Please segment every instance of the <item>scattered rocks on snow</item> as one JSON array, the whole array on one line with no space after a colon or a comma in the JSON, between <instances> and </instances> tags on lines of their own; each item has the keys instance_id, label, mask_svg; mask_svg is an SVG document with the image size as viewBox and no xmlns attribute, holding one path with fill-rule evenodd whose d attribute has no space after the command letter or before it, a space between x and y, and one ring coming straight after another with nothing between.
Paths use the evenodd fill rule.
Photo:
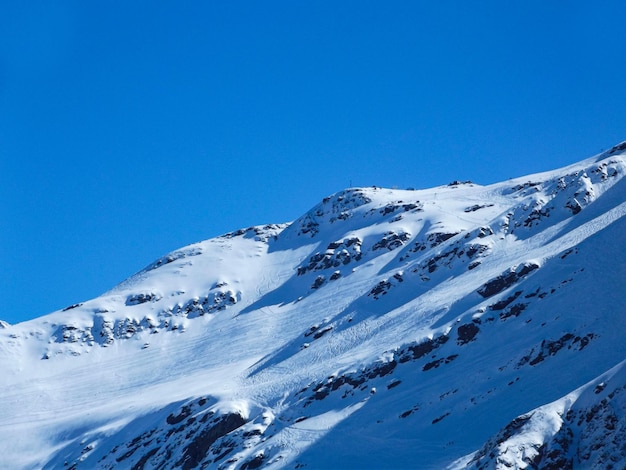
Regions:
<instances>
[{"instance_id":1,"label":"scattered rocks on snow","mask_svg":"<svg viewBox=\"0 0 626 470\"><path fill-rule=\"evenodd\" d=\"M420 409L418 405L416 405L412 408L403 412L398 417L403 419L406 418L416 412Z\"/></svg>"},{"instance_id":2,"label":"scattered rocks on snow","mask_svg":"<svg viewBox=\"0 0 626 470\"><path fill-rule=\"evenodd\" d=\"M597 167L591 170L592 174L599 176L601 181L605 180L610 177L615 177L619 173L617 167L612 163L604 162Z\"/></svg>"},{"instance_id":3,"label":"scattered rocks on snow","mask_svg":"<svg viewBox=\"0 0 626 470\"><path fill-rule=\"evenodd\" d=\"M344 392L342 398L346 398L352 391L358 388L362 391L373 388L368 385L369 381L387 376L393 372L398 364L397 360L393 359L389 361L381 361L376 363L357 372L343 374L338 377L330 376L325 380L309 386L297 393L297 395L302 395L309 391L309 395L304 399L303 406L306 407L315 401L319 401L323 400L333 392L343 388Z\"/></svg>"},{"instance_id":4,"label":"scattered rocks on snow","mask_svg":"<svg viewBox=\"0 0 626 470\"><path fill-rule=\"evenodd\" d=\"M311 285L311 289L318 289L323 286L326 281L326 279L324 275L318 275L313 284Z\"/></svg>"},{"instance_id":5,"label":"scattered rocks on snow","mask_svg":"<svg viewBox=\"0 0 626 470\"><path fill-rule=\"evenodd\" d=\"M429 354L443 345L450 339L447 335L441 335L434 338L429 338L425 340L404 346L396 353L399 362L403 363L417 360Z\"/></svg>"},{"instance_id":6,"label":"scattered rocks on snow","mask_svg":"<svg viewBox=\"0 0 626 470\"><path fill-rule=\"evenodd\" d=\"M399 272L393 275L392 280L386 279L379 281L377 285L371 289L368 295L374 297L374 299L378 299L382 296L387 294L390 289L396 284L404 281L403 276L403 272Z\"/></svg>"},{"instance_id":7,"label":"scattered rocks on snow","mask_svg":"<svg viewBox=\"0 0 626 470\"><path fill-rule=\"evenodd\" d=\"M573 215L575 215L582 211L582 206L579 201L575 198L573 198L573 199L567 202L565 206L567 208L571 211Z\"/></svg>"},{"instance_id":8,"label":"scattered rocks on snow","mask_svg":"<svg viewBox=\"0 0 626 470\"><path fill-rule=\"evenodd\" d=\"M325 335L327 333L333 330L333 325L327 325L323 327L321 327L318 325L313 325L308 331L304 333L304 337L308 337L312 335L314 339L318 339Z\"/></svg>"},{"instance_id":9,"label":"scattered rocks on snow","mask_svg":"<svg viewBox=\"0 0 626 470\"><path fill-rule=\"evenodd\" d=\"M240 295L230 290L226 291L218 290L210 293L203 297L191 299L185 303L180 303L172 307L167 308L158 313L156 319L146 316L141 319L132 318L112 319L108 318L101 313L93 316L93 323L87 325L67 324L58 326L52 334L53 343L62 344L73 344L82 348L97 345L105 347L109 346L117 340L129 339L144 331L157 334L160 330L169 331L179 330L180 326L174 318L190 318L220 311L238 302ZM160 299L160 295L144 294L132 294L127 300L132 306L156 300L151 299ZM63 351L50 349L43 356L48 359ZM81 350L74 348L69 351L73 354L79 354Z\"/></svg>"},{"instance_id":10,"label":"scattered rocks on snow","mask_svg":"<svg viewBox=\"0 0 626 470\"><path fill-rule=\"evenodd\" d=\"M401 209L405 212L411 211L418 212L423 210L423 204L419 201L414 202L410 203L405 203L402 201L396 201L398 202L388 203L383 208L378 209L378 213L384 216L391 214ZM370 213L377 210L373 209Z\"/></svg>"},{"instance_id":11,"label":"scattered rocks on snow","mask_svg":"<svg viewBox=\"0 0 626 470\"><path fill-rule=\"evenodd\" d=\"M438 367L443 364L447 364L451 362L457 358L459 354L454 354L443 358L437 359L433 361L429 362L423 366L422 370L427 371Z\"/></svg>"},{"instance_id":12,"label":"scattered rocks on snow","mask_svg":"<svg viewBox=\"0 0 626 470\"><path fill-rule=\"evenodd\" d=\"M505 308L519 297L522 293L522 291L516 291L516 292L508 297L497 302L489 306L489 309L497 311L502 310Z\"/></svg>"},{"instance_id":13,"label":"scattered rocks on snow","mask_svg":"<svg viewBox=\"0 0 626 470\"><path fill-rule=\"evenodd\" d=\"M331 224L340 221L344 221L350 219L353 214L353 210L363 205L370 203L371 199L360 189L348 189L331 196L324 198L322 203L309 213L297 221L298 227L298 235L307 235L314 238L319 232L321 222L326 221Z\"/></svg>"},{"instance_id":14,"label":"scattered rocks on snow","mask_svg":"<svg viewBox=\"0 0 626 470\"><path fill-rule=\"evenodd\" d=\"M83 305L83 303L78 303L71 305L62 309L64 312L69 310L77 308Z\"/></svg>"},{"instance_id":15,"label":"scattered rocks on snow","mask_svg":"<svg viewBox=\"0 0 626 470\"><path fill-rule=\"evenodd\" d=\"M334 273L330 276L330 280L333 281L339 279L341 276L341 272L337 270L338 271L332 272Z\"/></svg>"},{"instance_id":16,"label":"scattered rocks on snow","mask_svg":"<svg viewBox=\"0 0 626 470\"><path fill-rule=\"evenodd\" d=\"M488 226L486 227L480 227L478 230L477 236L480 238L484 238L488 236L490 236L494 234L494 233L490 226L489 228Z\"/></svg>"},{"instance_id":17,"label":"scattered rocks on snow","mask_svg":"<svg viewBox=\"0 0 626 470\"><path fill-rule=\"evenodd\" d=\"M227 456L237 450L244 450L251 442L258 443L262 438L263 432L269 423L262 419L258 423L238 411L220 412L214 400L206 397L201 397L183 405L164 419L151 418L152 427L131 439L114 447L99 460L98 468L117 468L121 466L135 470L141 470L145 468L168 468L173 467L189 470L223 462ZM83 460L86 448L76 453L75 464ZM174 455L180 455L177 461L172 460ZM253 463L246 468L255 468ZM104 444L100 442L99 447Z\"/></svg>"},{"instance_id":18,"label":"scattered rocks on snow","mask_svg":"<svg viewBox=\"0 0 626 470\"><path fill-rule=\"evenodd\" d=\"M387 386L388 391L389 390L396 387L402 383L401 380L397 379L393 379Z\"/></svg>"},{"instance_id":19,"label":"scattered rocks on snow","mask_svg":"<svg viewBox=\"0 0 626 470\"><path fill-rule=\"evenodd\" d=\"M266 242L273 238L274 240L282 230L287 227L287 224L268 224L263 226L255 226L242 229L222 235L221 238L229 239L236 237L253 238L257 241Z\"/></svg>"},{"instance_id":20,"label":"scattered rocks on snow","mask_svg":"<svg viewBox=\"0 0 626 470\"><path fill-rule=\"evenodd\" d=\"M368 295L372 296L376 299L379 299L381 295L386 295L392 285L387 279L383 279L373 288L371 290Z\"/></svg>"},{"instance_id":21,"label":"scattered rocks on snow","mask_svg":"<svg viewBox=\"0 0 626 470\"><path fill-rule=\"evenodd\" d=\"M198 401L167 410L153 428L112 450L104 461L130 468L161 468L174 462L170 458L174 451L177 456L176 466L186 468L235 466L250 469L273 463L270 448L249 450L252 442L264 442L264 429L251 426L252 422L244 413L210 410ZM382 360L369 366L314 382L291 398L303 406L323 400L334 392L343 394L342 399L357 393L360 399L367 399L368 392L378 390L379 397L402 383L394 377L405 362L420 361L405 367L426 372L443 366L458 358L459 347L488 337L484 332L495 325L495 313L483 323L479 319L463 324L438 325L436 331L447 331L443 335L404 345ZM242 293L224 289L228 284L219 282L206 295L182 301L175 306L162 309L155 317L115 319L96 314L94 325L86 327L79 323L59 326L54 332L54 341L72 346L91 343L106 346L118 339L135 337L143 331L155 333L164 328L173 330L184 324L177 320L219 311L238 302ZM509 219L513 227L532 227L547 217L571 216L578 213L595 197L591 181L605 180L616 175L618 170L604 163L589 171L589 177L583 172L550 182L529 182L513 188L519 198L525 197L503 225L504 233L508 228ZM481 264L475 258L490 250L490 244L475 243L495 234L489 224L465 232L463 236L447 242L467 228L450 227L442 229L438 221L437 232L417 241L404 254L441 247L438 251L429 252L412 266L432 273L445 266L454 267L454 263L467 263L470 270ZM537 456L525 462L530 466L548 463L555 467L572 466L572 436L580 436L580 429L572 427L595 423L610 431L620 428L622 416L611 411L610 397L606 396L607 401L565 417L563 432L549 444L535 447ZM511 287L540 266L533 262L512 268L489 280L477 291L481 297L494 299L481 302L481 313L485 313L486 305L503 320L518 316L531 305L519 300L549 295L540 288L528 294ZM316 289L343 276L339 268L362 259L361 238L351 237L329 243L325 251L312 255L298 270L298 275L311 274L311 279L302 281ZM347 191L329 198L296 225L301 234L316 235L326 224L353 218L355 207L372 201L357 191ZM412 236L389 224L405 212L423 210L421 204L398 201L378 206L361 215L382 218L392 229L372 245L372 251L394 250L407 244ZM563 350L582 351L597 336L592 333L583 336L567 333L556 340L546 339L532 349L517 363L517 367L538 365ZM312 341L327 337L314 346L331 347L334 326L324 322L314 325L302 335ZM264 240L281 230L283 226L268 226L261 228L251 228L226 234L223 238L246 237ZM374 285L368 294L378 300L405 279L401 271ZM498 446L525 427L532 415L520 417L502 430L497 439ZM576 454L587 464L607 443L595 437L592 443ZM126 305L139 305L162 300L158 293L146 292L129 295ZM299 422L311 417L319 410L312 406L310 416L302 416L302 406L280 423ZM153 269L194 254L175 252L153 264ZM406 403L394 415L405 418L418 411L420 406ZM428 418L434 425L451 414L441 409ZM458 306L468 307L464 300L453 306L452 314L467 315ZM84 456L93 451L93 444L81 443L80 454ZM466 213L493 206L476 204L465 209ZM530 200L534 193L541 191L537 197L547 195L560 199ZM522 322L498 323L500 330L517 326ZM492 224L501 235L499 220L480 222ZM371 232L357 228L356 233L365 234L369 243ZM399 394L411 393L406 381ZM597 385L595 394L604 394L605 386ZM137 312L155 307L148 306L130 309ZM137 347L150 345L138 337ZM617 435L620 443L626 438L626 431ZM445 346L451 336L457 343ZM442 401L446 394L433 394ZM461 269L451 272L455 275L464 274ZM491 450L476 457L493 455ZM74 311L69 318L81 318ZM574 251L567 251L560 256L564 258ZM474 345L462 350L471 353ZM354 229L353 220L346 227ZM341 288L343 280L333 286ZM78 308L80 303L64 309ZM619 452L608 445L610 452ZM434 279L447 277L437 274ZM378 308L375 313L386 314ZM321 274L316 271L333 270Z\"/></svg>"},{"instance_id":22,"label":"scattered rocks on snow","mask_svg":"<svg viewBox=\"0 0 626 470\"><path fill-rule=\"evenodd\" d=\"M157 293L151 292L146 292L142 293L134 294L129 295L126 301L126 305L129 306L142 304L148 302L155 302L159 301L162 297L162 295Z\"/></svg>"},{"instance_id":23,"label":"scattered rocks on snow","mask_svg":"<svg viewBox=\"0 0 626 470\"><path fill-rule=\"evenodd\" d=\"M606 383L600 387L596 386L592 393L601 395L591 400L587 391L587 400L574 399L571 403L566 405L564 412L553 410L549 407L542 407L516 418L508 424L486 443L469 461L468 468L480 469L493 467L557 469L582 468L622 468L626 460L626 448L623 444L626 440L626 402L624 398L626 391L626 386L615 387L610 391L605 391ZM545 424L555 420L560 424L553 429Z\"/></svg>"},{"instance_id":24,"label":"scattered rocks on snow","mask_svg":"<svg viewBox=\"0 0 626 470\"><path fill-rule=\"evenodd\" d=\"M595 335L590 333L582 337L575 335L572 333L567 333L557 340L543 340L536 353L534 348L518 362L517 367L520 367L526 364L533 366L542 362L547 358L555 355L564 348L581 351L594 339Z\"/></svg>"},{"instance_id":25,"label":"scattered rocks on snow","mask_svg":"<svg viewBox=\"0 0 626 470\"><path fill-rule=\"evenodd\" d=\"M313 237L319 232L319 228L320 224L314 220L311 216L305 216L301 222L300 220L300 229L298 235L308 234Z\"/></svg>"},{"instance_id":26,"label":"scattered rocks on snow","mask_svg":"<svg viewBox=\"0 0 626 470\"><path fill-rule=\"evenodd\" d=\"M492 207L495 205L490 203L488 204L476 204L468 207L464 209L464 212L468 213L470 212L474 212L481 209L485 208Z\"/></svg>"},{"instance_id":27,"label":"scattered rocks on snow","mask_svg":"<svg viewBox=\"0 0 626 470\"><path fill-rule=\"evenodd\" d=\"M227 413L211 419L203 429L196 433L189 443L184 449L182 459L175 464L185 470L197 468L201 462L205 459L212 445L219 439L224 437L233 431L243 426L246 422L245 418L238 413ZM226 454L225 450L221 447L219 457L223 458ZM215 459L220 461L220 458Z\"/></svg>"},{"instance_id":28,"label":"scattered rocks on snow","mask_svg":"<svg viewBox=\"0 0 626 470\"><path fill-rule=\"evenodd\" d=\"M446 232L436 232L428 235L426 240L430 243L430 247L433 248L455 236L460 232L454 232L450 233Z\"/></svg>"},{"instance_id":29,"label":"scattered rocks on snow","mask_svg":"<svg viewBox=\"0 0 626 470\"><path fill-rule=\"evenodd\" d=\"M464 324L458 327L457 332L458 339L457 340L457 344L462 345L466 344L474 340L476 336L480 330L476 323L472 322L470 323Z\"/></svg>"},{"instance_id":30,"label":"scattered rocks on snow","mask_svg":"<svg viewBox=\"0 0 626 470\"><path fill-rule=\"evenodd\" d=\"M58 328L56 332L53 336L57 342L74 343L81 341L93 341L93 337L88 329L85 330L73 325L63 325Z\"/></svg>"},{"instance_id":31,"label":"scattered rocks on snow","mask_svg":"<svg viewBox=\"0 0 626 470\"><path fill-rule=\"evenodd\" d=\"M446 418L446 417L450 415L450 412L446 412L446 413L432 420L431 424L435 424L441 421Z\"/></svg>"},{"instance_id":32,"label":"scattered rocks on snow","mask_svg":"<svg viewBox=\"0 0 626 470\"><path fill-rule=\"evenodd\" d=\"M509 270L484 284L478 291L478 292L482 297L487 298L499 293L515 284L519 280L531 272L539 268L539 265L531 262L527 262L515 268L510 268Z\"/></svg>"},{"instance_id":33,"label":"scattered rocks on snow","mask_svg":"<svg viewBox=\"0 0 626 470\"><path fill-rule=\"evenodd\" d=\"M190 257L197 256L202 254L202 249L196 246L185 249L176 251L169 254L164 257L159 259L145 268L144 271L148 271L156 269L162 266L184 258Z\"/></svg>"},{"instance_id":34,"label":"scattered rocks on snow","mask_svg":"<svg viewBox=\"0 0 626 470\"><path fill-rule=\"evenodd\" d=\"M411 234L406 232L402 231L398 233L391 231L385 233L382 239L377 242L373 245L372 250L374 251L385 248L390 251L402 246L411 238Z\"/></svg>"},{"instance_id":35,"label":"scattered rocks on snow","mask_svg":"<svg viewBox=\"0 0 626 470\"><path fill-rule=\"evenodd\" d=\"M511 317L516 317L520 315L526 308L530 304L526 303L516 303L505 310L499 314L500 320L504 320Z\"/></svg>"},{"instance_id":36,"label":"scattered rocks on snow","mask_svg":"<svg viewBox=\"0 0 626 470\"><path fill-rule=\"evenodd\" d=\"M297 272L298 275L303 275L308 272L334 268L347 265L351 263L361 260L362 256L361 250L362 240L357 237L351 237L343 240L330 243L324 253L318 252L311 256L306 265L298 267Z\"/></svg>"},{"instance_id":37,"label":"scattered rocks on snow","mask_svg":"<svg viewBox=\"0 0 626 470\"><path fill-rule=\"evenodd\" d=\"M241 470L246 470L251 469L249 470L260 468L263 464L265 460L265 456L262 452L258 454L254 457L254 458L243 463L241 467Z\"/></svg>"},{"instance_id":38,"label":"scattered rocks on snow","mask_svg":"<svg viewBox=\"0 0 626 470\"><path fill-rule=\"evenodd\" d=\"M616 155L622 153L626 150L626 141L624 141L614 146L605 153L609 156L614 155Z\"/></svg>"},{"instance_id":39,"label":"scattered rocks on snow","mask_svg":"<svg viewBox=\"0 0 626 470\"><path fill-rule=\"evenodd\" d=\"M536 187L541 185L541 182L533 182L529 181L522 184L517 185L512 188L512 191L517 192L523 191L524 190L530 188Z\"/></svg>"},{"instance_id":40,"label":"scattered rocks on snow","mask_svg":"<svg viewBox=\"0 0 626 470\"><path fill-rule=\"evenodd\" d=\"M470 259L474 258L480 255L483 256L489 251L489 246L481 244L476 244L472 243L465 246L464 248L457 242L444 251L437 253L421 263L418 268L413 271L426 270L431 274L435 272L439 268L443 266L452 267L455 259L462 259L463 255ZM481 263L476 262L468 268L471 269Z\"/></svg>"},{"instance_id":41,"label":"scattered rocks on snow","mask_svg":"<svg viewBox=\"0 0 626 470\"><path fill-rule=\"evenodd\" d=\"M194 298L188 301L184 304L178 304L173 308L166 310L165 313L191 318L224 310L229 306L235 305L241 295L231 290L222 291L218 290L215 292L211 292L200 298Z\"/></svg>"},{"instance_id":42,"label":"scattered rocks on snow","mask_svg":"<svg viewBox=\"0 0 626 470\"><path fill-rule=\"evenodd\" d=\"M502 312L499 315L501 320L504 320L510 317L517 317L523 311L524 311L529 304L527 303L517 303L509 307L523 292L520 290L505 298L489 306L489 309L493 311L498 311ZM537 292L526 295L525 298L533 297L539 294Z\"/></svg>"}]
</instances>

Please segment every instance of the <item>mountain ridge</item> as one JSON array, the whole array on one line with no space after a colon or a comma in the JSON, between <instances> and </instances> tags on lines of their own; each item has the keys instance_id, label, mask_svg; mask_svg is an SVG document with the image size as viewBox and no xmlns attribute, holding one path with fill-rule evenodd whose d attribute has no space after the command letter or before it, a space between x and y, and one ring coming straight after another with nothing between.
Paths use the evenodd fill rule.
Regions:
<instances>
[{"instance_id":1,"label":"mountain ridge","mask_svg":"<svg viewBox=\"0 0 626 470\"><path fill-rule=\"evenodd\" d=\"M0 362L7 378L0 397L7 406L0 414L0 466L7 468L321 468L340 465L362 468L445 467L503 468L512 463L523 468L550 462L593 462L597 469L611 461L590 451L586 461L570 449L588 443L552 435L583 429L574 418L558 421L556 407L568 413L562 399L613 368L619 369L606 394L583 391L584 396L616 403L617 409L595 414L622 417L623 401L617 391L622 385L621 363L626 355L619 336L621 289L626 259L616 248L626 239L625 141L603 153L560 169L484 186L460 181L427 190L352 188L335 193L289 224L271 224L239 230L176 250L160 258L99 297L34 320L0 328ZM539 427L527 414L543 405L552 419L539 440L524 425ZM621 435L622 428L595 426L590 439ZM618 464L626 462L619 445L607 452ZM520 452L504 449L513 438ZM572 416L587 408L575 405Z\"/></svg>"}]
</instances>

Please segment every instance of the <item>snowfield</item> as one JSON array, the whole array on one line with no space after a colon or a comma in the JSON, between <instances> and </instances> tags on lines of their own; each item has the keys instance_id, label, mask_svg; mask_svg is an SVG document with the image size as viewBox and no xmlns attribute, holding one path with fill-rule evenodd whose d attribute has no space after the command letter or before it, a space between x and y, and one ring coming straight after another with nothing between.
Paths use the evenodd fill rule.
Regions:
<instances>
[{"instance_id":1,"label":"snowfield","mask_svg":"<svg viewBox=\"0 0 626 470\"><path fill-rule=\"evenodd\" d=\"M623 340L626 266L626 142L599 155L564 168L484 186L465 181L426 190L351 188L329 196L293 223L252 227L173 251L99 297L18 325L0 324L0 469L332 468L623 468L626 464L626 344Z\"/></svg>"}]
</instances>

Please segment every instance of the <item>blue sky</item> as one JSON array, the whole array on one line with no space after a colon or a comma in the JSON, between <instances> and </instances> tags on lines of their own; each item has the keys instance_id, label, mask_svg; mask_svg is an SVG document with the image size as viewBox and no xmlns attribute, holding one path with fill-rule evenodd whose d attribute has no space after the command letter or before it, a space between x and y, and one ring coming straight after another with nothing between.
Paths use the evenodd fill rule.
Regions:
<instances>
[{"instance_id":1,"label":"blue sky","mask_svg":"<svg viewBox=\"0 0 626 470\"><path fill-rule=\"evenodd\" d=\"M570 164L626 139L626 38L623 25L626 7L622 1L520 1L371 2L77 2L4 2L0 19L0 297L3 301L0 318L14 324L101 294L161 255L188 244L250 225L289 221L299 216L325 196L349 186L432 187L460 178L484 184Z\"/></svg>"}]
</instances>

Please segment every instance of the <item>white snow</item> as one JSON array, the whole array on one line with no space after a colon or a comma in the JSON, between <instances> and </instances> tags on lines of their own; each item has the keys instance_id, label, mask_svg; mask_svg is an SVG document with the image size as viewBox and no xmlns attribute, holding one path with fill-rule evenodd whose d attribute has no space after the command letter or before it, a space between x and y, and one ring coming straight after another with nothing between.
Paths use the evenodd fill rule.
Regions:
<instances>
[{"instance_id":1,"label":"white snow","mask_svg":"<svg viewBox=\"0 0 626 470\"><path fill-rule=\"evenodd\" d=\"M593 400L598 376L626 358L621 332L626 255L620 248L626 241L626 165L623 155L607 153L558 170L484 186L468 183L423 190L353 189L334 194L290 224L252 227L172 252L99 297L31 321L0 327L0 468L131 468L138 464L155 469L171 450L167 467L180 466L193 452L186 447L200 432L184 440L167 419L196 427L203 417L233 417L238 427L214 445L231 446L227 457L209 452L198 457L212 468L238 468L255 459L268 467L437 468L469 464L480 448L517 416L530 413L522 429L493 446L501 460L523 468L561 428L563 414L582 400ZM622 372L601 378L626 385ZM491 281L494 293L483 297L478 291ZM509 284L493 288L508 275Z\"/></svg>"}]
</instances>

